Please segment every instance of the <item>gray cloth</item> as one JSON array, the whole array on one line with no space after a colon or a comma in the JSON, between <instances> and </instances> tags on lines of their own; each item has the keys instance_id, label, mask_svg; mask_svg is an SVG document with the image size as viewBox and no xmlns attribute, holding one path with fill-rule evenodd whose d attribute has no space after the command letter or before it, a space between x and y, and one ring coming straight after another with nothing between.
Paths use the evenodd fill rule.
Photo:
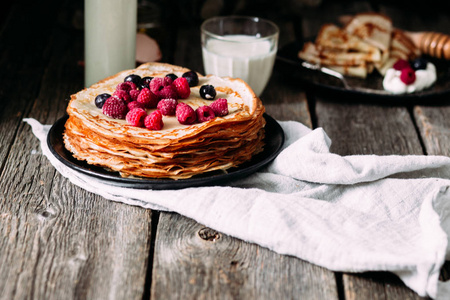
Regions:
<instances>
[{"instance_id":1,"label":"gray cloth","mask_svg":"<svg viewBox=\"0 0 450 300\"><path fill-rule=\"evenodd\" d=\"M448 240L447 234L450 230L450 158L442 156L386 156L366 155L340 156L329 152L330 140L322 129L311 130L298 122L279 122L287 136L284 149L270 165L246 178L230 182L228 186L202 187L179 190L144 190L116 187L105 184L65 166L56 159L49 150L46 141L49 125L42 125L34 119L25 119L41 142L42 152L57 170L74 184L86 190L100 195L107 199L157 210L176 212L223 233L266 247L278 253L291 255L334 271L352 272L375 271L389 271L398 275L405 284L420 295L435 298L450 299L449 286L438 281L439 273L446 257Z\"/></svg>"}]
</instances>

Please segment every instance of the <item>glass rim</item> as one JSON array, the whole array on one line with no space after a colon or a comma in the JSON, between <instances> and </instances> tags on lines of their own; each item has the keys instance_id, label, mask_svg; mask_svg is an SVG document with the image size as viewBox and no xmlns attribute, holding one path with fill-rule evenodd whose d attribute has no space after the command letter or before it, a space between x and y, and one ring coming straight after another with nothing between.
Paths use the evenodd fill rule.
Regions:
<instances>
[{"instance_id":1,"label":"glass rim","mask_svg":"<svg viewBox=\"0 0 450 300\"><path fill-rule=\"evenodd\" d=\"M279 35L279 27L275 23L271 21L266 19L253 16L242 16L233 15L229 16L218 16L210 18L204 21L201 25L201 32L210 36L216 39L233 43L252 43L260 41L269 40L274 38ZM268 24L273 27L275 32L271 34L266 36L260 37L255 41L238 41L230 39L225 36L213 33L205 28L208 23L215 22L221 20L228 20L226 19L243 20L247 20L251 21L255 23L264 23ZM248 35L251 36L257 36L255 35Z\"/></svg>"}]
</instances>

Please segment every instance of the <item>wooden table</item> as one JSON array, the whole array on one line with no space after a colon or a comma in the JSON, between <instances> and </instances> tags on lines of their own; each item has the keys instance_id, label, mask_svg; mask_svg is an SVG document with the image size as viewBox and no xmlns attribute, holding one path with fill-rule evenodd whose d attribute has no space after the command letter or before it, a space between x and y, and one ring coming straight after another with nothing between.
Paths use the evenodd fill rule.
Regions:
<instances>
[{"instance_id":1,"label":"wooden table","mask_svg":"<svg viewBox=\"0 0 450 300\"><path fill-rule=\"evenodd\" d=\"M70 95L83 87L83 30L79 27L83 1L19 1L5 5L0 22L0 172L0 299L7 299L331 299L419 299L417 295L406 287L392 274L380 272L353 274L333 272L293 257L284 256L211 230L181 215L148 210L110 201L74 186L59 174L42 154L37 140L22 119L26 117L35 118L42 123L51 124L63 115ZM276 67L272 79L261 98L269 114L280 120L295 120L313 128L322 126L333 141L332 151L342 155L355 154L429 154L450 155L450 107L446 98L431 106L426 103L416 104L379 103L333 95L324 96L294 81ZM444 9L408 8L385 4L371 6L368 2L326 1L319 7L289 8L289 1L265 2L265 6L242 7L236 13L257 15L273 19L281 27L280 48L299 38L313 36L324 22L336 22L339 15L367 11L379 11L393 17L395 26L410 30L435 30L450 34L450 19ZM162 43L164 60L202 72L199 26L202 17L198 14L190 18L172 18L167 29L172 35ZM186 5L172 1L172 15L185 11ZM444 267L442 277L449 278Z\"/></svg>"}]
</instances>

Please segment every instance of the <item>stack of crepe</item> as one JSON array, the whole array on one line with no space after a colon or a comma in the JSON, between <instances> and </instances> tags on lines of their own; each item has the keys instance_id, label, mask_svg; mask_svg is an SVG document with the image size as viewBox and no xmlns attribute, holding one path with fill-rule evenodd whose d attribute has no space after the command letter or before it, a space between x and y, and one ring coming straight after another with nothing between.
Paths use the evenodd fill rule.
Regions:
<instances>
[{"instance_id":1,"label":"stack of crepe","mask_svg":"<svg viewBox=\"0 0 450 300\"><path fill-rule=\"evenodd\" d=\"M135 69L121 72L73 95L67 109L69 117L65 125L64 140L65 146L77 159L118 172L124 177L136 176L143 177L181 179L216 170L226 170L250 160L252 156L262 151L265 121L263 117L264 107L248 85L240 79L222 78L214 76L199 76L199 85L191 88L191 94L188 99L178 100L186 103L194 108L212 103L200 97L199 91L200 85L209 84L214 86L217 92L216 98L227 98L229 114L223 117L217 117L207 122L190 125L181 125L174 116L163 116L164 127L161 131L155 131L128 125L125 120L112 119L102 114L102 111L94 105L95 96L102 93L113 93L116 87L127 75L134 74L141 76L163 77L171 72L178 76L189 70L181 67L158 63L146 63Z\"/></svg>"},{"instance_id":2,"label":"stack of crepe","mask_svg":"<svg viewBox=\"0 0 450 300\"><path fill-rule=\"evenodd\" d=\"M334 70L344 75L359 77L364 78L375 69L382 75L399 59L411 60L420 55L420 51L403 31L393 28L391 19L381 14L375 13L360 13L351 18L343 28L341 28L333 24L327 24L323 25L314 43L310 42L305 43L302 50L298 54L299 58Z\"/></svg>"}]
</instances>

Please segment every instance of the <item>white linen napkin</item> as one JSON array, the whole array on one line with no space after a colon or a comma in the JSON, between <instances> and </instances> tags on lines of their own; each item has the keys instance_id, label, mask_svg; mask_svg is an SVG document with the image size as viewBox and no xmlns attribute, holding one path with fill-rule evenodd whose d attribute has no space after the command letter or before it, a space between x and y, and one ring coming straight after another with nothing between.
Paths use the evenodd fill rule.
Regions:
<instances>
[{"instance_id":1,"label":"white linen napkin","mask_svg":"<svg viewBox=\"0 0 450 300\"><path fill-rule=\"evenodd\" d=\"M67 167L54 157L47 146L46 139L50 126L41 124L33 119L24 119L32 128L34 134L40 141L42 152L59 172L77 186L111 200L157 210L176 212L223 233L243 240L261 245L281 254L292 255L334 271L353 272L376 271L389 271L398 275L405 284L420 295L441 299L450 299L450 284L438 281L440 269L445 261L450 227L450 158L443 156L387 156L365 155L341 156L329 152L330 139L321 128L311 130L298 122L279 122L287 136L284 149L270 165L246 178L230 182L228 186L201 187L178 190L142 190L111 186Z\"/></svg>"}]
</instances>

